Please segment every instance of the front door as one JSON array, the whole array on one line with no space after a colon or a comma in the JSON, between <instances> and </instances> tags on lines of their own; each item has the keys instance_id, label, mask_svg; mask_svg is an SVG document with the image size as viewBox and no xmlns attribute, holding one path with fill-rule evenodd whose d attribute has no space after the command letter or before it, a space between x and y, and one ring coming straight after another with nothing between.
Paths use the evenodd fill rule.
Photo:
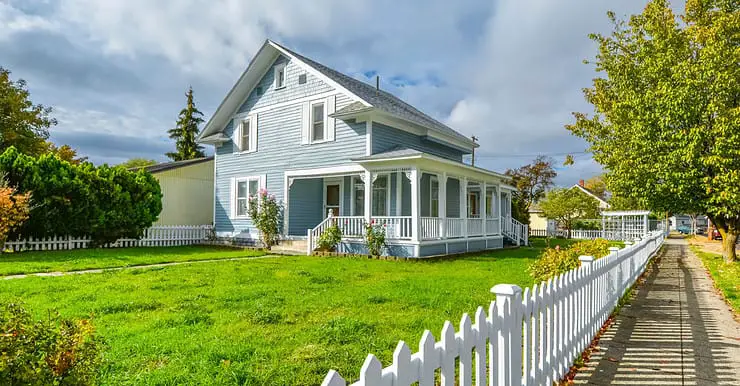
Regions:
<instances>
[{"instance_id":1,"label":"front door","mask_svg":"<svg viewBox=\"0 0 740 386\"><path fill-rule=\"evenodd\" d=\"M324 186L324 206L323 204L324 212L323 210L324 217L327 217L330 209L335 217L341 215L341 198L342 194L341 184L341 180L331 180L329 181L325 181Z\"/></svg>"}]
</instances>

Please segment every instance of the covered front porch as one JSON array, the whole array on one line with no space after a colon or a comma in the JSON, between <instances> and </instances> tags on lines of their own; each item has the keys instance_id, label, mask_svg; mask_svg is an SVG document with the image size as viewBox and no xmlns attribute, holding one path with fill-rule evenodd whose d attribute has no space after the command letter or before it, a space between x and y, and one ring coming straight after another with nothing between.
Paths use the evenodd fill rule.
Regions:
<instances>
[{"instance_id":1,"label":"covered front porch","mask_svg":"<svg viewBox=\"0 0 740 386\"><path fill-rule=\"evenodd\" d=\"M523 225L511 223L511 195L513 188L505 183L506 177L486 170L420 153L425 156L384 159L371 158L343 168L311 172L309 171L286 173L287 201L285 219L287 234L292 237L307 236L309 252L313 250L315 242L327 227L336 224L342 231L345 242L342 247L343 251L351 253L362 253L362 236L365 222L384 227L388 246L387 254L403 256L422 256L454 253L503 247L503 237L509 237L517 244L527 241ZM319 217L315 211L317 207L321 210Z\"/></svg>"}]
</instances>

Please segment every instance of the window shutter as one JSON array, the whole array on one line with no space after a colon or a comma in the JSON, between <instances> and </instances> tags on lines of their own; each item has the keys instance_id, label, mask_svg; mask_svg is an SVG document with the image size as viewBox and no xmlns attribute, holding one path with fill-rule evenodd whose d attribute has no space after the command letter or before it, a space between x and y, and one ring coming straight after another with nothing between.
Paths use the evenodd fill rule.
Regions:
<instances>
[{"instance_id":1,"label":"window shutter","mask_svg":"<svg viewBox=\"0 0 740 386\"><path fill-rule=\"evenodd\" d=\"M335 141L336 120L328 115L333 114L336 110L336 95L333 95L326 98L326 115L325 120L327 127L327 141Z\"/></svg>"},{"instance_id":2,"label":"window shutter","mask_svg":"<svg viewBox=\"0 0 740 386\"><path fill-rule=\"evenodd\" d=\"M258 141L258 115L256 114L251 117L250 128L250 135L249 139L250 143L249 145L250 151L257 151Z\"/></svg>"},{"instance_id":3,"label":"window shutter","mask_svg":"<svg viewBox=\"0 0 740 386\"><path fill-rule=\"evenodd\" d=\"M236 217L236 180L233 176L230 180L230 193L229 197L230 217L232 219Z\"/></svg>"},{"instance_id":4,"label":"window shutter","mask_svg":"<svg viewBox=\"0 0 740 386\"><path fill-rule=\"evenodd\" d=\"M235 118L234 117L232 126L233 126L232 134L233 148L233 152L235 153L240 152L239 142L241 126L241 122L240 122L239 118Z\"/></svg>"},{"instance_id":5,"label":"window shutter","mask_svg":"<svg viewBox=\"0 0 740 386\"><path fill-rule=\"evenodd\" d=\"M310 124L310 102L304 102L302 110L301 131L301 144L309 144Z\"/></svg>"},{"instance_id":6,"label":"window shutter","mask_svg":"<svg viewBox=\"0 0 740 386\"><path fill-rule=\"evenodd\" d=\"M263 174L259 176L259 183L260 189L266 189L266 174Z\"/></svg>"}]
</instances>

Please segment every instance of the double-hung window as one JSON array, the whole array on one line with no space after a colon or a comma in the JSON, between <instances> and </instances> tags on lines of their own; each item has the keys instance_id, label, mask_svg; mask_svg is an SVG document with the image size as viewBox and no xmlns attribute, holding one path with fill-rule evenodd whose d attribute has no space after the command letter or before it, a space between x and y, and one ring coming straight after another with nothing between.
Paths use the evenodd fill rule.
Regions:
<instances>
[{"instance_id":1,"label":"double-hung window","mask_svg":"<svg viewBox=\"0 0 740 386\"><path fill-rule=\"evenodd\" d=\"M248 210L251 199L258 196L259 186L260 181L258 177L248 177L244 178L240 178L236 180L236 193L234 198L235 212L236 217L248 217Z\"/></svg>"},{"instance_id":2,"label":"double-hung window","mask_svg":"<svg viewBox=\"0 0 740 386\"><path fill-rule=\"evenodd\" d=\"M247 152L251 151L250 147L251 123L251 119L246 119L241 121L241 125L239 137L239 149L243 152Z\"/></svg>"},{"instance_id":3,"label":"double-hung window","mask_svg":"<svg viewBox=\"0 0 740 386\"><path fill-rule=\"evenodd\" d=\"M323 142L326 138L325 110L325 102L317 102L311 104L311 113L310 117L311 129L311 142Z\"/></svg>"}]
</instances>

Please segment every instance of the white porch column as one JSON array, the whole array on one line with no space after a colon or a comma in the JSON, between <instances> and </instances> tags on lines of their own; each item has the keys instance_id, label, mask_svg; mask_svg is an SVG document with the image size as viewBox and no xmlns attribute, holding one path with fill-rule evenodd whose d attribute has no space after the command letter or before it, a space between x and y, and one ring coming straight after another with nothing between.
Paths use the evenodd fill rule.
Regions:
<instances>
[{"instance_id":1,"label":"white porch column","mask_svg":"<svg viewBox=\"0 0 740 386\"><path fill-rule=\"evenodd\" d=\"M365 222L370 223L371 221L372 196L373 186L373 182L372 173L369 171L364 171L364 181L365 185L364 196L364 214Z\"/></svg>"},{"instance_id":2,"label":"white porch column","mask_svg":"<svg viewBox=\"0 0 740 386\"><path fill-rule=\"evenodd\" d=\"M487 187L485 181L482 181L480 184L481 193L480 200L480 216L483 220L482 221L482 228L483 236L487 236L486 224L487 226L487 207L486 203L487 193Z\"/></svg>"},{"instance_id":3,"label":"white porch column","mask_svg":"<svg viewBox=\"0 0 740 386\"><path fill-rule=\"evenodd\" d=\"M503 234L504 229L503 208L503 204L501 201L501 187L500 183L497 187L497 197L493 197L493 199L496 199L498 204L500 233Z\"/></svg>"},{"instance_id":4,"label":"white porch column","mask_svg":"<svg viewBox=\"0 0 740 386\"><path fill-rule=\"evenodd\" d=\"M463 219L462 224L462 232L465 238L469 237L468 236L467 231L467 178L462 176L459 180L460 190L460 218Z\"/></svg>"},{"instance_id":5,"label":"white porch column","mask_svg":"<svg viewBox=\"0 0 740 386\"><path fill-rule=\"evenodd\" d=\"M420 182L419 180L420 174L417 167L413 167L409 172L409 176L411 187L411 205L412 227L412 241L418 241L421 239L420 228Z\"/></svg>"},{"instance_id":6,"label":"white porch column","mask_svg":"<svg viewBox=\"0 0 740 386\"><path fill-rule=\"evenodd\" d=\"M446 190L447 180L447 176L446 172L440 173L442 174L437 174L437 178L439 186L438 193L439 191L438 202L438 209L440 225L440 238L446 238L446 198L447 194Z\"/></svg>"}]
</instances>

